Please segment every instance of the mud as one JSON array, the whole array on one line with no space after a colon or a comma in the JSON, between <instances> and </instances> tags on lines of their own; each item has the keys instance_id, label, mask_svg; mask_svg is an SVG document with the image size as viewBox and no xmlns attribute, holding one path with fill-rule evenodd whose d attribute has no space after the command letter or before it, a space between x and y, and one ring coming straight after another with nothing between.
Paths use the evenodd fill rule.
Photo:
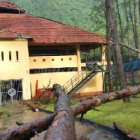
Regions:
<instances>
[{"instance_id":1,"label":"mud","mask_svg":"<svg viewBox=\"0 0 140 140\"><path fill-rule=\"evenodd\" d=\"M0 119L0 129L8 129L16 127L16 121L24 123L27 122L31 121L43 116L47 115L49 115L43 112L33 112L26 107L21 104L9 104L2 107L6 110L11 110L15 112L14 114L9 117L3 118ZM97 127L97 125L92 125L89 123L80 124L82 123L78 121L76 121L75 126L77 138L82 140L86 139L91 140L121 140L119 137L119 139L113 135ZM45 132L43 132L39 134L39 136L40 137L36 136L30 140L43 140L43 139Z\"/></svg>"}]
</instances>

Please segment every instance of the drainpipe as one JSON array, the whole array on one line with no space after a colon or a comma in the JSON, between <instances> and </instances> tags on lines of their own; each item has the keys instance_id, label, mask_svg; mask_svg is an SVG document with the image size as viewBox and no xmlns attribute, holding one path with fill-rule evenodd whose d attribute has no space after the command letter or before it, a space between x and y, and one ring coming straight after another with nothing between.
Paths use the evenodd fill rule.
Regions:
<instances>
[{"instance_id":1,"label":"drainpipe","mask_svg":"<svg viewBox=\"0 0 140 140\"><path fill-rule=\"evenodd\" d=\"M77 46L76 44L77 56L77 62L78 68L78 72L81 71L81 61L80 48L80 44L78 44Z\"/></svg>"}]
</instances>

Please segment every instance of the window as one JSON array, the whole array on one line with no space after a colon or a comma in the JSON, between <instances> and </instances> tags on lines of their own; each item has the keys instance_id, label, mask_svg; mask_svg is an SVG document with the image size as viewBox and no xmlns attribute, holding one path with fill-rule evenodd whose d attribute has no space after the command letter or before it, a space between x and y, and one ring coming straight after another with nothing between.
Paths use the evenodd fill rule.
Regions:
<instances>
[{"instance_id":1,"label":"window","mask_svg":"<svg viewBox=\"0 0 140 140\"><path fill-rule=\"evenodd\" d=\"M10 50L9 52L9 59L11 62L12 59L12 55Z\"/></svg>"},{"instance_id":2,"label":"window","mask_svg":"<svg viewBox=\"0 0 140 140\"><path fill-rule=\"evenodd\" d=\"M19 58L19 53L20 52L16 51L16 59L18 62Z\"/></svg>"},{"instance_id":3,"label":"window","mask_svg":"<svg viewBox=\"0 0 140 140\"><path fill-rule=\"evenodd\" d=\"M1 51L1 60L4 61L4 53L5 52Z\"/></svg>"}]
</instances>

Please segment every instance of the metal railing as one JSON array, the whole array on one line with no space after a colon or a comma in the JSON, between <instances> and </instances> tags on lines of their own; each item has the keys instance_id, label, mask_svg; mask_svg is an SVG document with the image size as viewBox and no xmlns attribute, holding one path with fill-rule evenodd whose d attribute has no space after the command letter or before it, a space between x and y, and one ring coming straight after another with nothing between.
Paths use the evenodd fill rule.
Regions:
<instances>
[{"instance_id":1,"label":"metal railing","mask_svg":"<svg viewBox=\"0 0 140 140\"><path fill-rule=\"evenodd\" d=\"M63 89L64 89L66 93L68 93L75 87L84 79L86 78L84 77L88 77L86 76L90 74L90 71L80 71L68 81L67 82L67 83L63 85Z\"/></svg>"}]
</instances>

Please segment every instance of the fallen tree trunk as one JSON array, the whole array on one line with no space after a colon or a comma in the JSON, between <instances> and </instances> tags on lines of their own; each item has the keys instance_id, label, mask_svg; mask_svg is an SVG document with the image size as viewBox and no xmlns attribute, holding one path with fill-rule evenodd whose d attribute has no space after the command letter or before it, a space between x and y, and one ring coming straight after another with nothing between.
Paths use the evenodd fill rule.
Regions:
<instances>
[{"instance_id":1,"label":"fallen tree trunk","mask_svg":"<svg viewBox=\"0 0 140 140\"><path fill-rule=\"evenodd\" d=\"M104 103L114 101L112 100L122 99L125 95L125 97L127 96L134 95L140 93L140 85L126 89L109 93L107 93L100 95L94 96L90 98L86 99L71 107L74 116L85 113L90 110L94 107L98 106ZM47 117L41 118L29 123L26 123L16 128L8 130L1 132L0 133L0 140L10 140L8 139L13 138L13 140L27 140L27 137L30 138L34 136L35 135L34 133L30 134L29 132L33 132L31 130L32 127L34 131L38 132L38 133L42 131L47 130L48 127L52 122L55 116L55 114L53 114ZM61 107L62 106L58 107L61 108ZM53 125L55 125L54 123ZM26 139L25 137L26 135Z\"/></svg>"},{"instance_id":2,"label":"fallen tree trunk","mask_svg":"<svg viewBox=\"0 0 140 140\"><path fill-rule=\"evenodd\" d=\"M12 129L3 131L4 132L0 132L0 140L28 140L34 136L38 133L39 133L47 129L51 124L55 116L55 113L52 114L48 116L43 117L28 123L24 123L24 124Z\"/></svg>"},{"instance_id":3,"label":"fallen tree trunk","mask_svg":"<svg viewBox=\"0 0 140 140\"><path fill-rule=\"evenodd\" d=\"M140 93L140 85L137 86L135 86L127 89L119 90L121 91L116 91L112 92L99 95L91 97L82 101L83 102L80 102L77 104L71 107L73 111L74 116L76 116L80 114L83 114L90 110L94 107L98 106L104 103L109 102L116 100L121 99L124 97L137 94Z\"/></svg>"},{"instance_id":4,"label":"fallen tree trunk","mask_svg":"<svg viewBox=\"0 0 140 140\"><path fill-rule=\"evenodd\" d=\"M53 122L49 128L46 132L45 137L44 135L44 140L53 140L57 139L56 140L61 138L61 140L76 140L77 138L76 139L75 128L75 122L74 117L72 111L70 107L70 103L69 99L66 94L62 89L60 85L56 84L53 87L54 92L57 97L58 97L58 101L55 107L55 112L57 112L57 113L53 121Z\"/></svg>"}]
</instances>

